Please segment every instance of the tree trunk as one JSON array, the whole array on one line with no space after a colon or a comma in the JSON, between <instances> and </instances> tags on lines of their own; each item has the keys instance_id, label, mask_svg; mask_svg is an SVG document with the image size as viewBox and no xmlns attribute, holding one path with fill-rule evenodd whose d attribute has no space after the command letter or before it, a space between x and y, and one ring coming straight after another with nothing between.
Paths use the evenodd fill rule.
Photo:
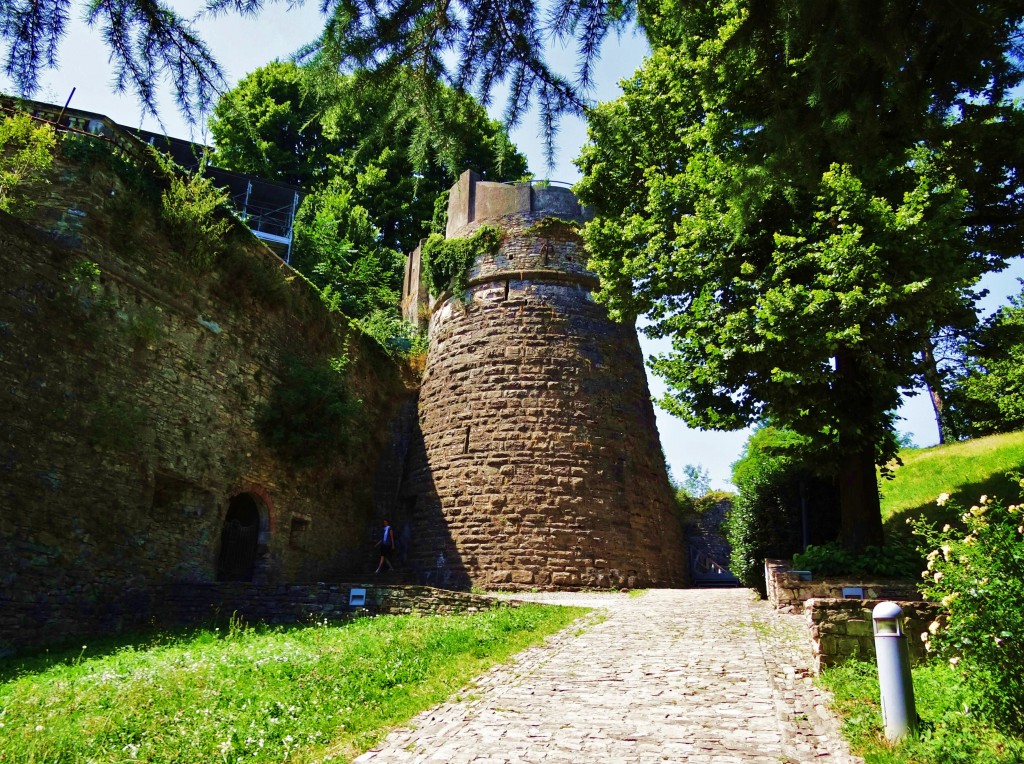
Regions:
<instances>
[{"instance_id":1,"label":"tree trunk","mask_svg":"<svg viewBox=\"0 0 1024 764\"><path fill-rule=\"evenodd\" d=\"M882 546L884 540L873 448L861 447L857 450L843 451L843 463L839 477L841 528L841 541L844 548L859 554L866 546Z\"/></svg>"},{"instance_id":2,"label":"tree trunk","mask_svg":"<svg viewBox=\"0 0 1024 764\"><path fill-rule=\"evenodd\" d=\"M945 412L944 390L941 378L934 355L934 342L930 336L925 336L922 354L922 375L932 403L938 432L938 444L944 444L946 428L944 420Z\"/></svg>"},{"instance_id":3,"label":"tree trunk","mask_svg":"<svg viewBox=\"0 0 1024 764\"><path fill-rule=\"evenodd\" d=\"M866 546L882 546L884 541L875 460L875 444L865 432L858 432L854 425L859 415L870 418L873 401L862 382L856 356L848 351L842 349L836 353L837 383L835 389L847 408L847 429L840 426L839 445L842 462L838 478L840 505L840 539L844 547L854 553L860 553Z\"/></svg>"}]
</instances>

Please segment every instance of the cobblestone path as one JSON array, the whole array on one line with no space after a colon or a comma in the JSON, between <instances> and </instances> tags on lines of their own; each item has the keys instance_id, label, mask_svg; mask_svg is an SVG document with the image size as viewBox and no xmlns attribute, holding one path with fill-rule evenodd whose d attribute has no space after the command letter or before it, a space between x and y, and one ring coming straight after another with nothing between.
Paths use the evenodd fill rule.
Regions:
<instances>
[{"instance_id":1,"label":"cobblestone path","mask_svg":"<svg viewBox=\"0 0 1024 764\"><path fill-rule=\"evenodd\" d=\"M393 731L380 745L355 760L361 763L399 762L496 764L518 762L681 762L725 764L800 762L853 762L810 676L810 652L802 618L776 614L745 589L695 590L652 590L636 598L624 594L552 593L527 595L531 600L594 607L594 612L540 646L524 651L511 663L483 675L458 699L417 716L406 729Z\"/></svg>"}]
</instances>

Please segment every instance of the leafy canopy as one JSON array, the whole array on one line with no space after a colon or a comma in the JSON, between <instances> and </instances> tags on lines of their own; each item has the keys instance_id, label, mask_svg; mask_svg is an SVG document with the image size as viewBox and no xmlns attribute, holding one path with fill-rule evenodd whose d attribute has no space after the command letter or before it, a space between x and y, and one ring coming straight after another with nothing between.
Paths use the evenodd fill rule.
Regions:
<instances>
[{"instance_id":1,"label":"leafy canopy","mask_svg":"<svg viewBox=\"0 0 1024 764\"><path fill-rule=\"evenodd\" d=\"M962 345L963 371L953 378L950 396L958 426L964 433L974 437L1024 429L1024 291L982 324Z\"/></svg>"},{"instance_id":2,"label":"leafy canopy","mask_svg":"<svg viewBox=\"0 0 1024 764\"><path fill-rule=\"evenodd\" d=\"M1021 251L1021 113L1007 95L1021 80L1018 30L1024 10L1012 3L939 5L898 1L863 3L715 0L684 4L666 1L641 5L641 18L656 51L624 86L624 97L590 113L589 142L579 161L585 176L577 191L599 214L584 232L603 285L600 296L618 316L648 315L648 335L672 339L672 351L651 364L670 386L663 405L695 426L732 430L767 416L809 439L843 476L844 532L854 546L881 542L880 520L860 533L844 519L859 505L861 521L878 514L873 463L893 455L891 412L917 372L916 355L930 327L960 323L972 311L976 279Z\"/></svg>"},{"instance_id":3,"label":"leafy canopy","mask_svg":"<svg viewBox=\"0 0 1024 764\"><path fill-rule=\"evenodd\" d=\"M385 87L362 71L347 76L314 71L291 62L273 62L249 74L217 103L210 128L217 145L216 163L227 168L296 184L308 191L296 215L293 264L323 290L327 303L354 318L372 318L374 327L390 326L387 315L397 315L404 258L402 253L413 250L430 232L436 202L463 169L472 169L494 180L518 179L526 173L526 159L515 149L503 128L471 97L434 82L436 119L446 126L443 133L424 132L412 91L424 86L415 72L405 71Z\"/></svg>"}]
</instances>

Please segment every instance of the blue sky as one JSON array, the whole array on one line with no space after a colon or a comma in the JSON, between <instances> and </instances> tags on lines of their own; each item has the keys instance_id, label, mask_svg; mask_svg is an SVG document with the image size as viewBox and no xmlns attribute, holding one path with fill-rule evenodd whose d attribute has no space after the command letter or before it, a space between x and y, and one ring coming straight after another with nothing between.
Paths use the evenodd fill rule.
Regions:
<instances>
[{"instance_id":1,"label":"blue sky","mask_svg":"<svg viewBox=\"0 0 1024 764\"><path fill-rule=\"evenodd\" d=\"M176 114L170 96L164 97L160 121L144 116L131 94L113 94L108 54L97 32L79 23L74 24L61 51L61 68L45 73L38 99L63 105L74 86L73 107L101 113L120 123L152 130L165 130L169 135L201 141L210 139L201 125L189 126ZM289 10L287 4L269 5L257 19L228 16L201 22L201 31L226 72L231 86L249 71L275 58L285 58L316 36L321 26L317 1ZM737 458L748 434L744 432L721 433L691 430L680 421L657 410L658 426L668 462L677 478L686 464L700 464L708 469L714 486L727 489L731 463ZM575 182L580 176L572 162L586 139L585 124L579 118L564 119L557 141L557 157L549 174L545 168L543 145L535 115L530 112L511 136L529 159L531 170L539 176L549 175L550 179ZM618 82L638 68L647 50L646 42L634 35L608 39L595 73L596 89L590 96L596 101L612 100L620 93ZM900 431L913 433L915 442L923 447L937 442L933 415L926 394L909 399L901 410ZM1024 265L1019 258L1008 271L988 277L983 284L992 291L982 307L989 311L1006 302L1007 297L1020 289L1015 279L1024 276ZM551 49L550 57L562 71L572 72L574 57L572 50ZM641 340L645 355L668 350L667 344ZM190 14L203 4L191 1L172 3L183 14ZM658 397L665 389L657 378L649 378L653 396ZM499 94L492 107L493 116L500 117L504 103ZM0 77L0 90L11 92L10 84Z\"/></svg>"}]
</instances>

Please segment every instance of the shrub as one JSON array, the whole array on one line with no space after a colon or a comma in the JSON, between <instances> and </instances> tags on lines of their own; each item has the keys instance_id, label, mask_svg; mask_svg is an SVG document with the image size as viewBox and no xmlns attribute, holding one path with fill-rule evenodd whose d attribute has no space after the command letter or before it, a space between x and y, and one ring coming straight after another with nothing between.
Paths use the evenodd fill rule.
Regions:
<instances>
[{"instance_id":1,"label":"shrub","mask_svg":"<svg viewBox=\"0 0 1024 764\"><path fill-rule=\"evenodd\" d=\"M185 176L176 173L171 177L169 188L163 192L161 214L171 236L189 265L199 272L208 270L227 249L226 238L232 227L232 222L226 209L228 198L227 191L217 188L212 180L198 171Z\"/></svg>"},{"instance_id":2,"label":"shrub","mask_svg":"<svg viewBox=\"0 0 1024 764\"><path fill-rule=\"evenodd\" d=\"M763 562L768 557L787 558L802 548L802 514L804 506L808 506L810 541L833 540L838 530L837 502L834 483L815 474L808 465L804 440L795 433L768 425L758 429L747 442L743 455L733 466L733 481L739 492L726 520L726 534L731 547L730 570L746 585L765 591Z\"/></svg>"},{"instance_id":3,"label":"shrub","mask_svg":"<svg viewBox=\"0 0 1024 764\"><path fill-rule=\"evenodd\" d=\"M922 536L928 549L923 591L929 597L941 601L945 609L944 617L932 627L931 644L962 676L966 686L972 691L980 714L1001 728L1018 734L1024 732L1024 615L1024 518L1021 505L1004 506L1001 501L982 496L979 502L961 515L963 530L946 525L940 530L923 523L916 525L915 532Z\"/></svg>"},{"instance_id":4,"label":"shrub","mask_svg":"<svg viewBox=\"0 0 1024 764\"><path fill-rule=\"evenodd\" d=\"M28 114L16 114L0 119L0 211L11 213L31 207L29 195L34 187L45 182L45 173L52 166L56 141L54 130L47 125L36 124Z\"/></svg>"},{"instance_id":5,"label":"shrub","mask_svg":"<svg viewBox=\"0 0 1024 764\"><path fill-rule=\"evenodd\" d=\"M395 358L407 358L427 352L428 339L425 333L419 331L415 326L389 311L378 309L364 317L353 321L354 325L377 341L389 355Z\"/></svg>"},{"instance_id":6,"label":"shrub","mask_svg":"<svg viewBox=\"0 0 1024 764\"><path fill-rule=\"evenodd\" d=\"M284 458L300 466L322 465L348 450L358 429L358 417L362 403L351 394L346 383L347 356L328 360L310 361L294 357L285 359L280 383L275 387L259 421L260 432L271 447Z\"/></svg>"},{"instance_id":7,"label":"shrub","mask_svg":"<svg viewBox=\"0 0 1024 764\"><path fill-rule=\"evenodd\" d=\"M819 545L809 545L805 551L793 555L793 563L796 568L810 570L820 576L836 576L841 575L916 578L924 567L923 561L914 544L906 538L890 537L884 548L868 547L858 554L854 554L835 541Z\"/></svg>"}]
</instances>

